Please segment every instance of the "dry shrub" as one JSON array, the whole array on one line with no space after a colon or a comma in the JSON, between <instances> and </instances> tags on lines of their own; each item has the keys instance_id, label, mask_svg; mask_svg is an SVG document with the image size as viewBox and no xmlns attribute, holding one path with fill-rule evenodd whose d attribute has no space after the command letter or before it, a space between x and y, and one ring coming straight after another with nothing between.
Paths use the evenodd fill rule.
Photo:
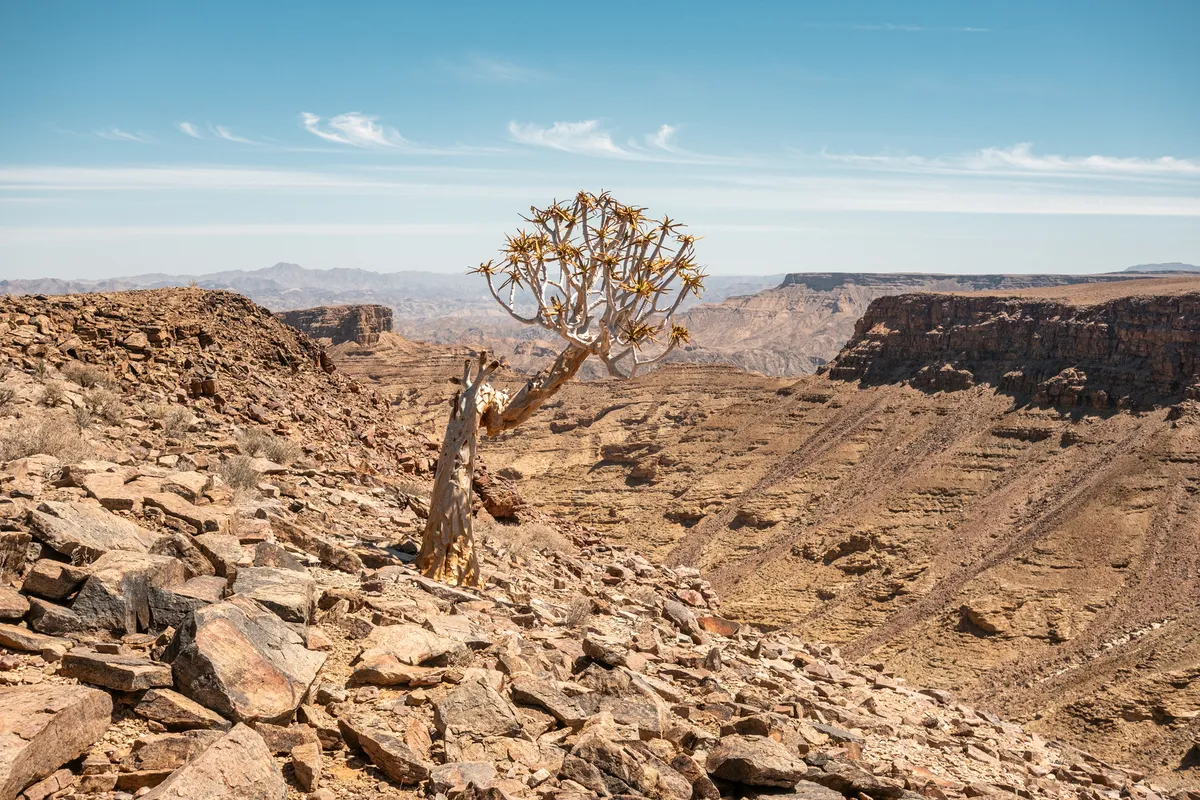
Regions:
<instances>
[{"instance_id":1,"label":"dry shrub","mask_svg":"<svg viewBox=\"0 0 1200 800\"><path fill-rule=\"evenodd\" d=\"M161 402L149 406L144 409L148 416L158 421L162 430L167 438L179 439L190 429L196 418L187 407Z\"/></svg>"},{"instance_id":2,"label":"dry shrub","mask_svg":"<svg viewBox=\"0 0 1200 800\"><path fill-rule=\"evenodd\" d=\"M578 628L583 626L593 611L593 603L591 599L581 595L577 595L572 600L570 604L565 611L563 619L565 625L570 628Z\"/></svg>"},{"instance_id":3,"label":"dry shrub","mask_svg":"<svg viewBox=\"0 0 1200 800\"><path fill-rule=\"evenodd\" d=\"M287 465L294 461L300 456L301 450L299 446L288 438L274 435L263 429L257 428L248 430L238 439L239 450L244 454L253 457L260 456L278 464Z\"/></svg>"},{"instance_id":4,"label":"dry shrub","mask_svg":"<svg viewBox=\"0 0 1200 800\"><path fill-rule=\"evenodd\" d=\"M64 462L78 461L90 455L90 448L77 429L63 422L60 418L42 417L13 427L0 436L0 463L39 454L52 455Z\"/></svg>"},{"instance_id":5,"label":"dry shrub","mask_svg":"<svg viewBox=\"0 0 1200 800\"><path fill-rule=\"evenodd\" d=\"M77 426L81 431L90 428L93 422L93 413L91 409L86 406L78 406L72 409L73 418Z\"/></svg>"},{"instance_id":6,"label":"dry shrub","mask_svg":"<svg viewBox=\"0 0 1200 800\"><path fill-rule=\"evenodd\" d=\"M33 375L39 380L43 380L48 377L50 370L50 364L43 358L36 362L33 368Z\"/></svg>"},{"instance_id":7,"label":"dry shrub","mask_svg":"<svg viewBox=\"0 0 1200 800\"><path fill-rule=\"evenodd\" d=\"M180 406L172 406L161 417L162 430L168 438L179 438L186 433L194 421L194 417L188 409Z\"/></svg>"},{"instance_id":8,"label":"dry shrub","mask_svg":"<svg viewBox=\"0 0 1200 800\"><path fill-rule=\"evenodd\" d=\"M562 534L548 524L537 522L530 522L519 524L499 524L489 514L481 513L474 527L477 532L482 532L483 538L505 548L510 554L522 556L531 552L548 553L566 552L573 549L571 542Z\"/></svg>"},{"instance_id":9,"label":"dry shrub","mask_svg":"<svg viewBox=\"0 0 1200 800\"><path fill-rule=\"evenodd\" d=\"M52 382L47 382L44 386L41 400L43 405L52 408L63 404L66 399L66 391L64 386L57 380Z\"/></svg>"},{"instance_id":10,"label":"dry shrub","mask_svg":"<svg viewBox=\"0 0 1200 800\"><path fill-rule=\"evenodd\" d=\"M100 417L112 424L118 424L124 420L126 413L126 406L121 396L106 388L98 387L85 392L84 401L87 408L92 414Z\"/></svg>"},{"instance_id":11,"label":"dry shrub","mask_svg":"<svg viewBox=\"0 0 1200 800\"><path fill-rule=\"evenodd\" d=\"M69 380L86 389L104 386L108 386L110 382L110 375L99 366L77 361L71 361L62 368L63 375Z\"/></svg>"},{"instance_id":12,"label":"dry shrub","mask_svg":"<svg viewBox=\"0 0 1200 800\"><path fill-rule=\"evenodd\" d=\"M6 415L13 404L16 394L13 389L6 387L0 387L0 415Z\"/></svg>"},{"instance_id":13,"label":"dry shrub","mask_svg":"<svg viewBox=\"0 0 1200 800\"><path fill-rule=\"evenodd\" d=\"M256 488L261 479L261 474L251 465L252 459L249 455L236 455L224 460L219 469L219 476L236 492L248 492Z\"/></svg>"}]
</instances>

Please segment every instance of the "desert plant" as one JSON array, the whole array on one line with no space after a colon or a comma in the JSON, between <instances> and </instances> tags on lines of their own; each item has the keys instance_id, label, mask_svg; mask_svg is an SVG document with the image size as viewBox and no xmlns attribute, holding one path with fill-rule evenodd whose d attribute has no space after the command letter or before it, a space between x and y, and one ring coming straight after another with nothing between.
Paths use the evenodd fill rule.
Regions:
<instances>
[{"instance_id":1,"label":"desert plant","mask_svg":"<svg viewBox=\"0 0 1200 800\"><path fill-rule=\"evenodd\" d=\"M39 381L47 378L50 372L50 364L43 358L34 363L33 374Z\"/></svg>"},{"instance_id":2,"label":"desert plant","mask_svg":"<svg viewBox=\"0 0 1200 800\"><path fill-rule=\"evenodd\" d=\"M13 404L16 397L15 391L11 388L0 386L0 415L5 415Z\"/></svg>"},{"instance_id":3,"label":"desert plant","mask_svg":"<svg viewBox=\"0 0 1200 800\"><path fill-rule=\"evenodd\" d=\"M81 431L90 428L93 422L93 413L91 409L86 406L78 406L72 409L73 418L77 426Z\"/></svg>"},{"instance_id":4,"label":"desert plant","mask_svg":"<svg viewBox=\"0 0 1200 800\"><path fill-rule=\"evenodd\" d=\"M52 408L63 404L66 399L66 391L63 385L57 381L54 381L45 383L41 400L43 405Z\"/></svg>"},{"instance_id":5,"label":"desert plant","mask_svg":"<svg viewBox=\"0 0 1200 800\"><path fill-rule=\"evenodd\" d=\"M523 555L531 551L542 553L551 553L566 552L572 549L571 542L561 533L545 523L534 522L515 525L498 525L493 529L495 538L503 542L512 554Z\"/></svg>"},{"instance_id":6,"label":"desert plant","mask_svg":"<svg viewBox=\"0 0 1200 800\"><path fill-rule=\"evenodd\" d=\"M246 431L238 440L239 450L244 454L254 457L260 456L276 463L287 465L299 457L301 450L299 446L288 438L274 435L260 428L254 428Z\"/></svg>"},{"instance_id":7,"label":"desert plant","mask_svg":"<svg viewBox=\"0 0 1200 800\"><path fill-rule=\"evenodd\" d=\"M120 396L106 388L98 387L85 392L83 400L87 408L93 415L98 416L110 423L117 424L124 420L126 413L126 405Z\"/></svg>"},{"instance_id":8,"label":"desert plant","mask_svg":"<svg viewBox=\"0 0 1200 800\"><path fill-rule=\"evenodd\" d=\"M108 373L98 366L78 361L71 361L62 368L63 375L69 380L86 389L108 385L110 381Z\"/></svg>"},{"instance_id":9,"label":"desert plant","mask_svg":"<svg viewBox=\"0 0 1200 800\"><path fill-rule=\"evenodd\" d=\"M565 612L563 619L565 625L571 629L582 627L591 615L594 606L592 600L582 595L576 595L572 600Z\"/></svg>"},{"instance_id":10,"label":"desert plant","mask_svg":"<svg viewBox=\"0 0 1200 800\"><path fill-rule=\"evenodd\" d=\"M54 456L64 462L75 461L87 457L90 452L90 448L77 430L68 424L63 424L62 418L52 418L47 416L31 420L25 424L10 429L0 436L0 463L39 454L46 454Z\"/></svg>"},{"instance_id":11,"label":"desert plant","mask_svg":"<svg viewBox=\"0 0 1200 800\"><path fill-rule=\"evenodd\" d=\"M245 455L235 455L223 461L219 469L219 476L236 492L246 492L256 488L261 479L261 474L253 468L251 456Z\"/></svg>"},{"instance_id":12,"label":"desert plant","mask_svg":"<svg viewBox=\"0 0 1200 800\"><path fill-rule=\"evenodd\" d=\"M651 220L642 208L620 204L608 194L579 193L572 203L555 203L544 209L533 208L526 220L534 229L508 236L500 261L487 261L472 271L485 277L492 296L508 314L523 324L540 326L565 340L566 346L553 363L511 395L487 383L499 364L480 353L476 364L466 361L435 471L434 488L418 564L425 576L461 584L477 584L480 578L474 546L471 515L472 479L479 428L493 436L517 427L572 378L589 355L598 356L613 376L625 377L665 357L676 346L689 340L687 329L674 323L674 315L686 296L702 292L704 276L694 260L694 237L679 232L682 226L671 219Z\"/></svg>"},{"instance_id":13,"label":"desert plant","mask_svg":"<svg viewBox=\"0 0 1200 800\"><path fill-rule=\"evenodd\" d=\"M162 415L160 420L164 434L169 438L179 438L186 433L194 421L194 417L188 409L180 406L170 406Z\"/></svg>"}]
</instances>

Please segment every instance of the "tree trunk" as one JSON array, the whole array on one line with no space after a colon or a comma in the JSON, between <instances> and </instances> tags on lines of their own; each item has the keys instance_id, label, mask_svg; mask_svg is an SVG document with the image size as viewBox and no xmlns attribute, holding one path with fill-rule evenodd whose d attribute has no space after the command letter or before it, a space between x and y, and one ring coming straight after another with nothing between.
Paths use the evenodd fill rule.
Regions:
<instances>
[{"instance_id":1,"label":"tree trunk","mask_svg":"<svg viewBox=\"0 0 1200 800\"><path fill-rule=\"evenodd\" d=\"M554 363L536 375L510 399L507 394L490 386L486 381L498 366L497 361L485 366L486 355L481 352L474 376L470 359L464 366L462 389L452 400L452 410L437 463L429 513L417 564L424 576L459 585L477 585L481 582L474 546L472 513L472 483L479 428L482 420L488 434L493 436L515 427L528 418L575 374L589 354L588 350L571 344L557 358Z\"/></svg>"}]
</instances>

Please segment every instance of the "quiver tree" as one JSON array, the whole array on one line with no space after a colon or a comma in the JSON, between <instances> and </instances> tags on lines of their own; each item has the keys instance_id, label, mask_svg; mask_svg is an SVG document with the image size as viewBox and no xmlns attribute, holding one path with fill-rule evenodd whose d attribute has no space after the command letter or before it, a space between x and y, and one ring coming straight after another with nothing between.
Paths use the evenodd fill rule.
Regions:
<instances>
[{"instance_id":1,"label":"quiver tree","mask_svg":"<svg viewBox=\"0 0 1200 800\"><path fill-rule=\"evenodd\" d=\"M686 296L702 293L704 275L695 262L692 236L679 232L683 226L668 218L651 220L642 208L622 205L607 194L579 193L571 203L555 203L524 218L531 227L508 236L500 259L479 264L471 273L483 275L495 300L519 323L541 326L566 342L556 359L512 395L487 383L499 364L482 354L465 364L435 471L435 483L418 563L424 576L458 584L478 585L479 573L472 532L472 479L479 429L491 437L520 425L573 376L589 356L597 356L612 376L630 377L642 367L660 361L678 345L689 341L688 331L673 318Z\"/></svg>"}]
</instances>

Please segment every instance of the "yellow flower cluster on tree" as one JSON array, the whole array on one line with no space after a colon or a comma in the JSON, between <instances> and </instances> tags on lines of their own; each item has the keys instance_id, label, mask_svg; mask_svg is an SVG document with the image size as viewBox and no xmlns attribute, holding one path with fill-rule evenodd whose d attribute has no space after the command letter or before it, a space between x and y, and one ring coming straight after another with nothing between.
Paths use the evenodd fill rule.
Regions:
<instances>
[{"instance_id":1,"label":"yellow flower cluster on tree","mask_svg":"<svg viewBox=\"0 0 1200 800\"><path fill-rule=\"evenodd\" d=\"M646 216L646 209L620 204L606 192L598 195L581 192L569 203L556 202L544 209L533 208L525 220L533 227L508 236L499 258L481 264L471 272L484 275L495 299L512 317L525 324L537 324L562 336L567 341L600 357L611 374L622 376L634 375L639 367L658 361L677 346L691 341L687 329L672 320L686 296L700 296L705 275L695 262L694 237L680 232L683 225L667 217L657 221Z\"/></svg>"}]
</instances>

